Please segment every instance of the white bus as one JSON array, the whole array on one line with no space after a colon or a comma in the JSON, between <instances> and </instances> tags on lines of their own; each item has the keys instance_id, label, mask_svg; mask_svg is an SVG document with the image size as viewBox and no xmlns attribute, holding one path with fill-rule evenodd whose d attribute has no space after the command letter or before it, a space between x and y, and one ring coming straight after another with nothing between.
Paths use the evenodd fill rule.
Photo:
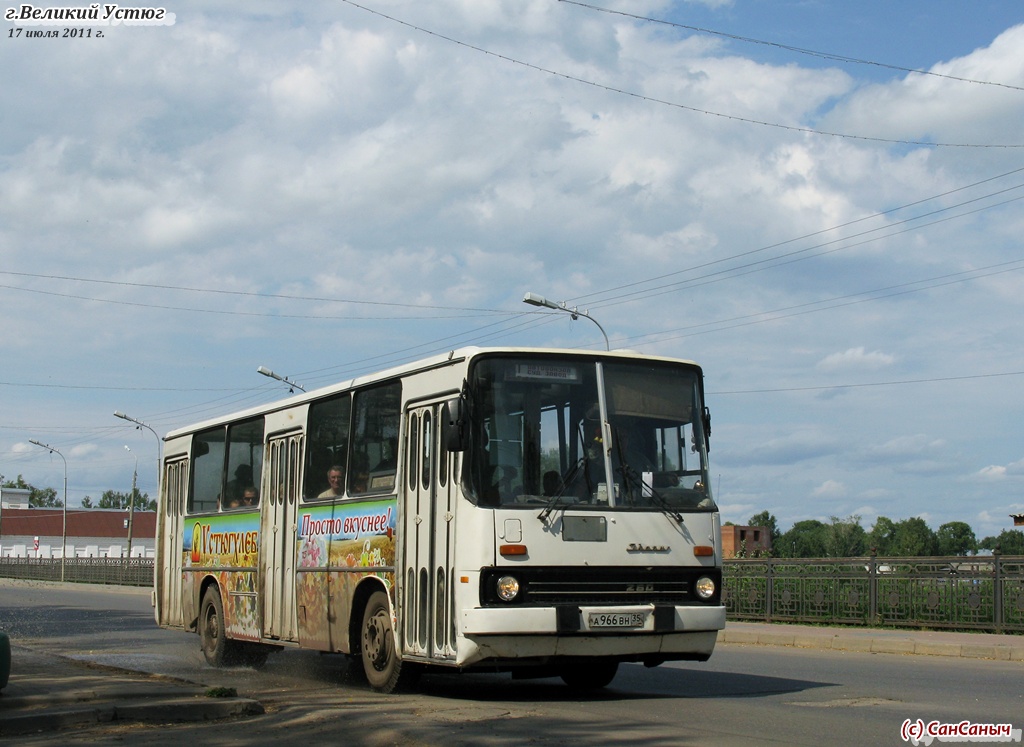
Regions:
<instances>
[{"instance_id":1,"label":"white bus","mask_svg":"<svg viewBox=\"0 0 1024 747\"><path fill-rule=\"evenodd\" d=\"M197 632L210 664L263 663L274 649L299 647L349 655L360 662L372 689L388 693L427 667L511 672L516 677L560 676L570 687L597 688L609 685L622 661L654 666L673 660L707 660L726 621L722 602L720 520L711 492L707 457L711 418L704 404L702 371L696 363L624 352L467 348L171 432L165 437L157 533L156 618L160 626Z\"/></svg>"}]
</instances>

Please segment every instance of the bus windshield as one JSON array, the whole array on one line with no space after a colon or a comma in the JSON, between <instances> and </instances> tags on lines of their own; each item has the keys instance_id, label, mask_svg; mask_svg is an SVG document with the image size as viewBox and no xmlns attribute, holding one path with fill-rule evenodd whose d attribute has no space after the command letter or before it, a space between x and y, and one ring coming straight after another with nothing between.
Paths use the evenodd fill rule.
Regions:
<instances>
[{"instance_id":1,"label":"bus windshield","mask_svg":"<svg viewBox=\"0 0 1024 747\"><path fill-rule=\"evenodd\" d=\"M716 511L707 476L707 455L699 367L661 362L523 356L512 358L491 357L479 360L471 371L468 390L471 430L464 468L468 497L479 505L513 507L537 505L612 508L623 510Z\"/></svg>"}]
</instances>

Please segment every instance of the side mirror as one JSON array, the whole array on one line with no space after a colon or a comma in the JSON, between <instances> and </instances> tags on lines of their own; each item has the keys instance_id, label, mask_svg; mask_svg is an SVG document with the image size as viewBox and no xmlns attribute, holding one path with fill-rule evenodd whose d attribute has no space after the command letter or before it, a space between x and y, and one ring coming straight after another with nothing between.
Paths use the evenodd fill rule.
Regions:
<instances>
[{"instance_id":1,"label":"side mirror","mask_svg":"<svg viewBox=\"0 0 1024 747\"><path fill-rule=\"evenodd\" d=\"M446 402L442 405L441 414L444 443L446 450L454 452L460 452L466 449L464 415L464 400L459 396Z\"/></svg>"},{"instance_id":2,"label":"side mirror","mask_svg":"<svg viewBox=\"0 0 1024 747\"><path fill-rule=\"evenodd\" d=\"M706 450L710 452L711 419L711 416L709 408L705 407L703 411L703 415L704 437Z\"/></svg>"}]
</instances>

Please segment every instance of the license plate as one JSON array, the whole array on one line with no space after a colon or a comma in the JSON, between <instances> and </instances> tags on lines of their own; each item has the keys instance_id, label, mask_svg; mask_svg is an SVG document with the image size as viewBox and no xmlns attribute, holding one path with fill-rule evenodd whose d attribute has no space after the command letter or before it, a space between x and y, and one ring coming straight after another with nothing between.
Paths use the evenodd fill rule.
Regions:
<instances>
[{"instance_id":1,"label":"license plate","mask_svg":"<svg viewBox=\"0 0 1024 747\"><path fill-rule=\"evenodd\" d=\"M590 613L588 617L588 625L591 629L596 628L642 628L646 620L646 614L639 612L631 612L629 613Z\"/></svg>"}]
</instances>

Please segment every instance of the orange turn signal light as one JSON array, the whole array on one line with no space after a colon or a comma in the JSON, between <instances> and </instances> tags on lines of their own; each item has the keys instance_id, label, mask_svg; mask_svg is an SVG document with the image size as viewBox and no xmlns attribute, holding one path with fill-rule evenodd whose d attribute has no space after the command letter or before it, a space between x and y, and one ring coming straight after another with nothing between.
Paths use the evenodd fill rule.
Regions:
<instances>
[{"instance_id":1,"label":"orange turn signal light","mask_svg":"<svg viewBox=\"0 0 1024 747\"><path fill-rule=\"evenodd\" d=\"M711 546L694 546L694 555L697 557L706 557L714 555L714 548Z\"/></svg>"},{"instance_id":2,"label":"orange turn signal light","mask_svg":"<svg viewBox=\"0 0 1024 747\"><path fill-rule=\"evenodd\" d=\"M512 556L527 555L527 547L522 544L504 544L499 546L499 551L502 556Z\"/></svg>"}]
</instances>

